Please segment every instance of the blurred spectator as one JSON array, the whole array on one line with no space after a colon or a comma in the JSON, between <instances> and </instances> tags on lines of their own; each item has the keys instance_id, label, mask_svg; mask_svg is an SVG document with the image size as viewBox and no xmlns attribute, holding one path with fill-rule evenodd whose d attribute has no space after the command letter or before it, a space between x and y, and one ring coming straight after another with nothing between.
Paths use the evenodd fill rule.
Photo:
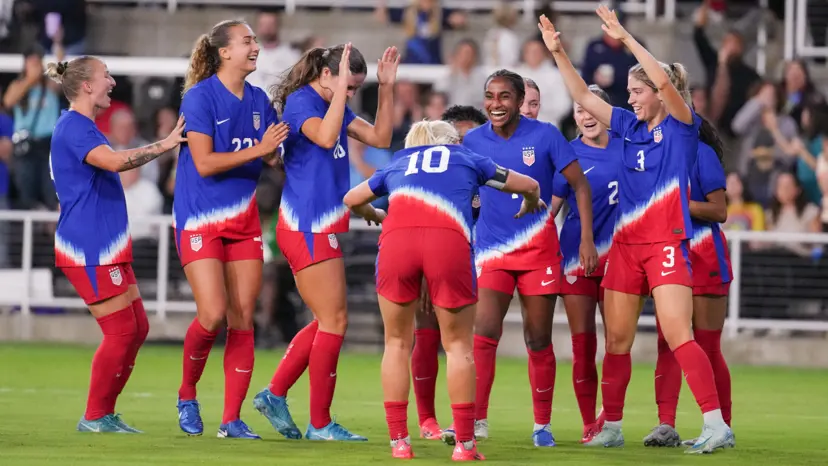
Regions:
<instances>
[{"instance_id":1,"label":"blurred spectator","mask_svg":"<svg viewBox=\"0 0 828 466\"><path fill-rule=\"evenodd\" d=\"M484 64L489 67L506 68L514 68L518 63L518 55L514 52L520 48L520 40L513 29L517 21L517 11L507 3L502 1L497 4L492 13L495 25L487 31L484 41Z\"/></svg>"},{"instance_id":2,"label":"blurred spectator","mask_svg":"<svg viewBox=\"0 0 828 466\"><path fill-rule=\"evenodd\" d=\"M445 93L432 91L433 92L429 92L425 100L424 113L425 120L436 121L441 119L448 106L448 97Z\"/></svg>"},{"instance_id":3,"label":"blurred spectator","mask_svg":"<svg viewBox=\"0 0 828 466\"><path fill-rule=\"evenodd\" d=\"M300 54L292 45L280 41L280 18L277 12L260 12L257 17L256 24L256 34L259 41L260 47L256 70L246 78L249 83L263 89L270 95L270 87L278 83L281 75L299 60Z\"/></svg>"},{"instance_id":4,"label":"blurred spectator","mask_svg":"<svg viewBox=\"0 0 828 466\"><path fill-rule=\"evenodd\" d=\"M825 103L825 98L816 88L810 76L807 66L803 60L792 60L785 63L784 73L781 85L783 94L783 112L791 116L801 128L802 123L802 119L801 115L804 108L809 105L814 104Z\"/></svg>"},{"instance_id":5,"label":"blurred spectator","mask_svg":"<svg viewBox=\"0 0 828 466\"><path fill-rule=\"evenodd\" d=\"M741 171L745 173L755 154L757 136L761 133L768 133L772 136L771 153L773 158L787 166L792 166L793 160L785 153L784 147L777 145L773 134L778 134L786 141L794 138L797 134L796 122L789 116L782 114L782 104L778 89L772 82L767 81L755 88L755 93L735 115L732 121L732 133L742 138L738 162ZM758 197L758 193L754 192Z\"/></svg>"},{"instance_id":6,"label":"blurred spectator","mask_svg":"<svg viewBox=\"0 0 828 466\"><path fill-rule=\"evenodd\" d=\"M693 86L691 93L692 103L695 113L707 119L707 112L709 104L709 98L708 93L706 88L702 86Z\"/></svg>"},{"instance_id":7,"label":"blurred spectator","mask_svg":"<svg viewBox=\"0 0 828 466\"><path fill-rule=\"evenodd\" d=\"M51 136L60 112L60 85L45 77L43 65L43 50L38 46L34 46L24 54L24 69L20 76L10 84L3 97L3 107L12 109L14 118L14 177L19 199L19 206L24 209L34 209L40 204L51 210L57 209L57 200L50 174L49 157ZM63 59L60 54L57 59Z\"/></svg>"},{"instance_id":8,"label":"blurred spectator","mask_svg":"<svg viewBox=\"0 0 828 466\"><path fill-rule=\"evenodd\" d=\"M732 122L737 114L743 107L748 98L748 93L760 78L754 69L746 64L743 59L744 45L742 36L737 31L729 31L725 36L718 52L712 46L704 28L707 24L710 10L710 1L706 0L696 11L695 18L694 39L699 56L705 68L707 77L707 87L710 93L709 100L710 105L707 111L707 117L719 126L727 136L734 137Z\"/></svg>"},{"instance_id":9,"label":"blurred spectator","mask_svg":"<svg viewBox=\"0 0 828 466\"><path fill-rule=\"evenodd\" d=\"M115 98L112 98L109 108L102 109L95 115L95 123L98 128L105 136L109 137L110 133L110 124L113 114L122 110L130 112L132 111L130 105Z\"/></svg>"},{"instance_id":10,"label":"blurred spectator","mask_svg":"<svg viewBox=\"0 0 828 466\"><path fill-rule=\"evenodd\" d=\"M822 230L819 216L820 212L817 206L807 201L794 175L784 171L776 178L773 197L770 207L766 213L767 231L774 232L799 233L818 232ZM783 248L801 257L809 257L813 249L803 243L783 241L777 243L762 243L761 246L765 248Z\"/></svg>"},{"instance_id":11,"label":"blurred spectator","mask_svg":"<svg viewBox=\"0 0 828 466\"><path fill-rule=\"evenodd\" d=\"M780 159L776 157L776 147L773 136L766 130L761 130L752 141L754 145L746 172L745 184L747 190L753 194L754 200L764 207L768 206L772 197L771 186L777 174L787 168Z\"/></svg>"},{"instance_id":12,"label":"blurred spectator","mask_svg":"<svg viewBox=\"0 0 828 466\"><path fill-rule=\"evenodd\" d=\"M586 49L582 65L582 76L587 84L595 84L605 90L609 95L613 106L631 108L627 102L629 95L627 91L628 70L638 62L629 50L618 40L605 34L589 43ZM645 42L639 40L643 47Z\"/></svg>"},{"instance_id":13,"label":"blurred spectator","mask_svg":"<svg viewBox=\"0 0 828 466\"><path fill-rule=\"evenodd\" d=\"M126 109L122 109L112 114L110 121L110 131L108 137L112 149L116 151L132 149L143 146L149 143L139 136L137 123L132 112ZM155 159L141 167L141 175L154 185L158 184L160 169L158 159Z\"/></svg>"},{"instance_id":14,"label":"blurred spectator","mask_svg":"<svg viewBox=\"0 0 828 466\"><path fill-rule=\"evenodd\" d=\"M736 171L728 173L726 180L727 219L723 226L725 230L750 231L764 231L765 226L764 211L761 205L753 201L753 197L747 188L740 174Z\"/></svg>"},{"instance_id":15,"label":"blurred spectator","mask_svg":"<svg viewBox=\"0 0 828 466\"><path fill-rule=\"evenodd\" d=\"M128 217L130 218L129 229L134 244L140 242L157 241L158 235L158 226L139 221L140 217L162 215L163 198L157 186L142 175L143 167L133 169L119 172L125 195Z\"/></svg>"},{"instance_id":16,"label":"blurred spectator","mask_svg":"<svg viewBox=\"0 0 828 466\"><path fill-rule=\"evenodd\" d=\"M795 159L794 171L808 201L818 205L822 205L822 193L817 178L816 171L818 167L818 159L822 159L824 136L828 135L828 107L824 104L811 104L805 106L801 112L802 130L802 139L796 138L792 140L785 139L778 130L773 132L777 145L783 148L786 153ZM773 127L773 117L766 116L766 126Z\"/></svg>"},{"instance_id":17,"label":"blurred spectator","mask_svg":"<svg viewBox=\"0 0 828 466\"><path fill-rule=\"evenodd\" d=\"M419 102L421 101L418 84L408 81L402 80L395 83L394 118L394 126L390 148L390 152L395 152L403 148L405 137L412 124L424 118L423 109Z\"/></svg>"},{"instance_id":18,"label":"blurred spectator","mask_svg":"<svg viewBox=\"0 0 828 466\"><path fill-rule=\"evenodd\" d=\"M484 88L487 75L485 70L479 66L479 52L477 44L471 39L464 39L455 46L448 68L448 73L434 84L434 90L446 93L449 97L449 104L454 105L469 105L481 109L483 102Z\"/></svg>"},{"instance_id":19,"label":"blurred spectator","mask_svg":"<svg viewBox=\"0 0 828 466\"><path fill-rule=\"evenodd\" d=\"M540 111L537 120L548 122L559 128L562 119L572 112L572 101L559 71L550 58L543 42L535 39L530 39L524 43L522 53L522 61L524 66L519 71L523 77L532 79L542 91L540 98Z\"/></svg>"},{"instance_id":20,"label":"blurred spectator","mask_svg":"<svg viewBox=\"0 0 828 466\"><path fill-rule=\"evenodd\" d=\"M35 6L42 27L39 39L41 44L48 50L53 50L54 45L61 45L67 55L81 55L85 53L86 49L85 41L87 17L85 0L28 0ZM55 32L59 30L57 38Z\"/></svg>"},{"instance_id":21,"label":"blurred spectator","mask_svg":"<svg viewBox=\"0 0 828 466\"><path fill-rule=\"evenodd\" d=\"M314 35L310 35L302 40L297 42L292 45L301 55L308 51L314 48L318 48L325 47L325 39L321 36Z\"/></svg>"},{"instance_id":22,"label":"blurred spectator","mask_svg":"<svg viewBox=\"0 0 828 466\"><path fill-rule=\"evenodd\" d=\"M403 55L403 63L416 64L442 64L442 34L444 29L460 29L466 26L466 16L462 13L442 8L440 0L412 0L410 6L404 9L388 9L385 0L380 0L374 15L383 23L390 21L402 24L406 38L405 49Z\"/></svg>"},{"instance_id":23,"label":"blurred spectator","mask_svg":"<svg viewBox=\"0 0 828 466\"><path fill-rule=\"evenodd\" d=\"M12 139L14 128L12 119L4 113L0 113L0 211L9 209L9 203L8 199L9 189L9 172L8 167L11 160L13 149ZM0 220L0 269L10 267L8 251L9 233L8 223L4 221Z\"/></svg>"},{"instance_id":24,"label":"blurred spectator","mask_svg":"<svg viewBox=\"0 0 828 466\"><path fill-rule=\"evenodd\" d=\"M181 147L176 148L164 154L158 158L159 172L158 186L164 198L164 207L163 211L166 215L172 212L172 205L177 157ZM153 119L155 131L153 135L153 139L162 139L171 132L177 123L178 115L173 108L166 107L158 110L155 114Z\"/></svg>"}]
</instances>

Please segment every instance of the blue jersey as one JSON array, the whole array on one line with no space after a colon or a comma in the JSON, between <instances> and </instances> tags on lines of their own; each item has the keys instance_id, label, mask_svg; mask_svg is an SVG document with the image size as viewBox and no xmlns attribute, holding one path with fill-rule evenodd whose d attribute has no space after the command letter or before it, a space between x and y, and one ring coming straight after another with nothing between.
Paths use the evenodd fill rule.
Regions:
<instances>
[{"instance_id":1,"label":"blue jersey","mask_svg":"<svg viewBox=\"0 0 828 466\"><path fill-rule=\"evenodd\" d=\"M730 282L732 279L726 241L719 223L702 220L692 217L693 236L690 242L690 257L693 270L693 286L712 286ZM690 197L692 201L706 202L706 196L712 192L725 189L726 183L726 175L715 151L707 144L699 143L697 160L690 175L691 192Z\"/></svg>"},{"instance_id":2,"label":"blue jersey","mask_svg":"<svg viewBox=\"0 0 828 466\"><path fill-rule=\"evenodd\" d=\"M174 195L173 214L176 229L189 231L218 234L230 238L245 238L261 235L261 227L255 197L255 191L263 165L261 158L254 160L222 173L204 177L197 172L189 145L182 144L177 167ZM184 116L186 133L194 132L210 136L213 142L213 151L218 154L236 152L253 146L255 140L261 141L267 127L277 121L277 116L264 91L247 83L244 86L244 95L241 100L228 90L214 74L189 89L184 95L181 106L181 112Z\"/></svg>"},{"instance_id":3,"label":"blue jersey","mask_svg":"<svg viewBox=\"0 0 828 466\"><path fill-rule=\"evenodd\" d=\"M624 147L623 140L617 134L611 133L608 146L603 149L585 145L580 137L573 140L571 144L577 156L591 188L592 196L593 228L594 241L600 261L592 276L603 276L604 266L612 241L619 199L619 186L618 179ZM585 272L580 262L579 252L581 236L581 222L576 200L575 193L562 175L556 174L554 192L555 196L565 199L570 208L560 233L560 246L563 256L563 274L570 276L584 276Z\"/></svg>"},{"instance_id":4,"label":"blue jersey","mask_svg":"<svg viewBox=\"0 0 828 466\"><path fill-rule=\"evenodd\" d=\"M124 191L118 174L86 164L86 156L95 148L109 144L106 138L98 129L93 120L77 112L69 110L63 111L55 127L51 141L50 170L60 205L60 215L55 234L56 267L101 266L132 262L132 249Z\"/></svg>"},{"instance_id":5,"label":"blue jersey","mask_svg":"<svg viewBox=\"0 0 828 466\"><path fill-rule=\"evenodd\" d=\"M685 124L669 115L650 132L646 122L638 120L633 112L616 107L612 109L611 126L612 130L624 137L623 165L619 174L619 210L614 241L629 244L645 244L685 240L692 237L692 226L690 221L688 196L689 188L689 173L695 163L701 119L693 113L693 124Z\"/></svg>"},{"instance_id":6,"label":"blue jersey","mask_svg":"<svg viewBox=\"0 0 828 466\"><path fill-rule=\"evenodd\" d=\"M556 225L550 211L528 214L518 219L513 218L522 204L522 197L487 187L480 187L481 211L475 227L476 231L474 244L477 266L511 270L535 270L559 263L561 258ZM467 132L462 144L478 154L491 158L498 165L527 175L538 181L542 199L549 205L552 197L554 175L576 160L574 152L559 130L550 124L522 117L515 132L507 141L495 133L490 122Z\"/></svg>"},{"instance_id":7,"label":"blue jersey","mask_svg":"<svg viewBox=\"0 0 828 466\"><path fill-rule=\"evenodd\" d=\"M330 105L311 86L307 85L288 95L282 117L290 126L290 136L285 145L284 166L286 177L281 199L277 228L286 230L319 233L338 233L347 232L349 228L349 212L342 201L350 186L350 173L347 138L347 127L357 116L346 106L340 135L332 149L326 149L317 145L301 132L302 125L310 118L324 118Z\"/></svg>"},{"instance_id":8,"label":"blue jersey","mask_svg":"<svg viewBox=\"0 0 828 466\"><path fill-rule=\"evenodd\" d=\"M495 177L497 166L491 159L476 154L459 145L411 147L397 152L390 164L376 172L368 181L370 189L378 197L389 195L389 213L382 225L383 235L397 228L420 227L444 228L458 231L470 241L473 222L472 209L472 199L479 186L483 185Z\"/></svg>"}]
</instances>

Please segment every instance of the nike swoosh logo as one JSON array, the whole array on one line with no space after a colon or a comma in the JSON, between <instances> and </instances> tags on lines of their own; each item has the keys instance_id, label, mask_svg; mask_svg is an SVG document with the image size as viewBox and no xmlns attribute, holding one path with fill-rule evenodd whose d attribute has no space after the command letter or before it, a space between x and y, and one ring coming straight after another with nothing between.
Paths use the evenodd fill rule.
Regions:
<instances>
[{"instance_id":1,"label":"nike swoosh logo","mask_svg":"<svg viewBox=\"0 0 828 466\"><path fill-rule=\"evenodd\" d=\"M333 372L328 375L331 377L336 377L337 375L337 373L335 372Z\"/></svg>"},{"instance_id":2,"label":"nike swoosh logo","mask_svg":"<svg viewBox=\"0 0 828 466\"><path fill-rule=\"evenodd\" d=\"M673 270L675 271L666 272L662 271L661 274L662 277L675 273L677 271Z\"/></svg>"},{"instance_id":3,"label":"nike swoosh logo","mask_svg":"<svg viewBox=\"0 0 828 466\"><path fill-rule=\"evenodd\" d=\"M416 382L417 381L421 381L431 379L431 377L415 377Z\"/></svg>"},{"instance_id":4,"label":"nike swoosh logo","mask_svg":"<svg viewBox=\"0 0 828 466\"><path fill-rule=\"evenodd\" d=\"M262 242L262 238L259 236L255 237L253 239L254 242Z\"/></svg>"},{"instance_id":5,"label":"nike swoosh logo","mask_svg":"<svg viewBox=\"0 0 828 466\"><path fill-rule=\"evenodd\" d=\"M252 372L252 369L248 370L242 370L238 368L235 368L235 371L241 373L248 373Z\"/></svg>"},{"instance_id":6,"label":"nike swoosh logo","mask_svg":"<svg viewBox=\"0 0 828 466\"><path fill-rule=\"evenodd\" d=\"M583 172L584 174L585 175L595 168L595 166L593 166Z\"/></svg>"},{"instance_id":7,"label":"nike swoosh logo","mask_svg":"<svg viewBox=\"0 0 828 466\"><path fill-rule=\"evenodd\" d=\"M553 387L549 387L543 390L542 390L539 388L538 388L535 390L539 393L549 392L548 391L552 390Z\"/></svg>"},{"instance_id":8,"label":"nike swoosh logo","mask_svg":"<svg viewBox=\"0 0 828 466\"><path fill-rule=\"evenodd\" d=\"M543 286L547 286L555 282L555 280L550 280L552 281L542 281L541 284Z\"/></svg>"},{"instance_id":9,"label":"nike swoosh logo","mask_svg":"<svg viewBox=\"0 0 828 466\"><path fill-rule=\"evenodd\" d=\"M574 382L577 383L582 383L588 380L586 379L578 379Z\"/></svg>"},{"instance_id":10,"label":"nike swoosh logo","mask_svg":"<svg viewBox=\"0 0 828 466\"><path fill-rule=\"evenodd\" d=\"M206 355L205 357L198 358L191 356L189 356L190 359L194 361L202 360L206 359Z\"/></svg>"},{"instance_id":11,"label":"nike swoosh logo","mask_svg":"<svg viewBox=\"0 0 828 466\"><path fill-rule=\"evenodd\" d=\"M230 120L230 118L227 119L219 121L216 122L217 125L220 125Z\"/></svg>"}]
</instances>

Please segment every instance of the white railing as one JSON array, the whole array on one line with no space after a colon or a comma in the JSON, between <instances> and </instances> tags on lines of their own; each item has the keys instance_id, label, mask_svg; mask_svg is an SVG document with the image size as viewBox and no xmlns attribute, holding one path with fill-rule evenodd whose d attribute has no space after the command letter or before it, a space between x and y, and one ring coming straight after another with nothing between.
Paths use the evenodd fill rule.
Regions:
<instances>
[{"instance_id":1,"label":"white railing","mask_svg":"<svg viewBox=\"0 0 828 466\"><path fill-rule=\"evenodd\" d=\"M828 6L821 2L810 2L806 0L786 0L785 6L784 39L784 59L789 60L796 58L819 57L828 57L828 46L815 46L809 43L808 38L810 30L808 19L817 16L823 17L822 28L828 26ZM808 10L809 3L814 7L822 8L820 11Z\"/></svg>"},{"instance_id":2,"label":"white railing","mask_svg":"<svg viewBox=\"0 0 828 466\"><path fill-rule=\"evenodd\" d=\"M20 306L23 320L19 334L22 339L29 339L31 335L31 307L84 309L85 305L80 298L55 298L51 293L51 283L35 287L37 271L32 266L34 223L56 223L59 214L52 212L24 211L0 211L0 221L22 222L23 226L22 251L22 267L11 271L20 275L18 280L0 279L0 305ZM742 329L763 329L828 331L828 321L787 319L765 319L741 317L741 293L743 243L748 242L804 243L828 245L828 234L805 234L733 231L726 233L730 244L733 273L726 329L727 337L735 337ZM173 219L169 216L154 216L134 219L130 221L156 225L158 229L157 291L155 300L145 302L146 309L155 312L157 320L163 321L169 313L196 312L195 304L191 301L168 301L168 278L170 229ZM351 220L351 230L374 230L378 227L368 227L362 220ZM655 319L651 316L642 316L639 326L655 326ZM565 324L566 319L559 299L559 308L555 318L556 323ZM519 314L510 313L506 319L520 320ZM38 293L33 293L33 288L38 288Z\"/></svg>"}]
</instances>

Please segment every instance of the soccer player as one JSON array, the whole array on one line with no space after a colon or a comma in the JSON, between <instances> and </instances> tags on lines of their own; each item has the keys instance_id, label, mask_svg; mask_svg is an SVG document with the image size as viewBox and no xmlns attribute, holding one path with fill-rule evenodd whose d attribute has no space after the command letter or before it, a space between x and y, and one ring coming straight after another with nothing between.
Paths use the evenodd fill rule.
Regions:
<instances>
[{"instance_id":1,"label":"soccer player","mask_svg":"<svg viewBox=\"0 0 828 466\"><path fill-rule=\"evenodd\" d=\"M447 376L456 436L452 461L485 460L476 448L474 437L474 410L475 366L472 358L475 305L477 294L471 242L471 199L477 188L485 184L495 189L524 195L516 217L547 208L540 196L540 187L535 180L497 165L491 159L480 156L456 144L460 140L457 131L448 122L417 122L406 136L405 149L396 153L392 163L346 194L344 202L365 219L379 223L384 219L377 261L377 292L385 328L385 349L382 364L382 378L386 413L393 457L406 459L413 458L407 426L407 411L410 379L408 364L414 337L414 317L418 308L422 282L425 277L440 326L442 341L447 353ZM369 205L373 199L389 194L389 216Z\"/></svg>"},{"instance_id":2,"label":"soccer player","mask_svg":"<svg viewBox=\"0 0 828 466\"><path fill-rule=\"evenodd\" d=\"M533 119L537 119L541 107L540 98L540 91L536 82L529 78L524 78L525 90L526 94L523 103L520 108L520 113L525 117Z\"/></svg>"},{"instance_id":3,"label":"soccer player","mask_svg":"<svg viewBox=\"0 0 828 466\"><path fill-rule=\"evenodd\" d=\"M151 145L125 151L113 151L106 138L97 128L94 121L97 113L111 104L109 95L116 84L104 63L97 58L82 56L67 62L49 63L46 74L60 84L70 104L69 110L63 112L56 124L51 143L50 170L60 205L60 215L55 235L56 266L61 269L98 322L104 336L92 361L90 385L85 413L76 426L82 432L141 433L125 423L115 413L115 405L133 370L138 352L148 333L149 325L132 267L132 246L129 231L125 197L118 172L140 167L183 142L182 131L185 123L182 117L168 137Z\"/></svg>"},{"instance_id":4,"label":"soccer player","mask_svg":"<svg viewBox=\"0 0 828 466\"><path fill-rule=\"evenodd\" d=\"M584 444L591 446L618 447L624 444L621 424L626 389L631 376L630 352L636 332L641 299L652 292L665 338L681 367L704 415L704 432L689 452L709 452L729 445L733 434L722 418L711 365L703 350L692 338L690 322L692 317L692 284L687 242L692 236L687 195L689 174L696 158L701 120L694 113L682 94L688 92L686 71L680 64L662 65L619 24L615 13L601 5L596 12L604 23L602 27L607 35L623 42L639 62L629 73L630 103L636 113L612 106L591 93L561 47L558 33L545 15L540 18L539 28L574 100L599 121L624 137L623 167L619 173L619 203L615 234L604 274L606 350L601 387L605 420L601 431Z\"/></svg>"},{"instance_id":5,"label":"soccer player","mask_svg":"<svg viewBox=\"0 0 828 466\"><path fill-rule=\"evenodd\" d=\"M411 358L411 364L414 390L419 420L420 436L426 440L440 440L443 434L436 418L435 401L436 380L439 365L438 356L440 341L439 324L428 292L427 283L423 283L420 304L415 317L415 343ZM466 132L485 123L487 118L481 111L471 106L451 106L442 116L442 120L451 123L458 133L460 145ZM472 200L472 218L474 223L479 213L479 196L476 190ZM451 434L453 429L447 429ZM453 444L453 440L446 443Z\"/></svg>"},{"instance_id":6,"label":"soccer player","mask_svg":"<svg viewBox=\"0 0 828 466\"><path fill-rule=\"evenodd\" d=\"M180 428L189 435L202 435L203 427L196 389L218 331L226 320L227 336L224 357L225 391L224 408L218 438L260 439L240 418L240 410L248 390L254 365L254 342L253 315L261 286L263 255L260 221L255 196L256 185L265 159L272 160L288 133L287 124L277 124L276 113L263 90L246 83L245 78L255 70L259 49L255 35L247 24L241 21L223 21L214 26L209 34L202 35L195 44L186 76L181 112L186 119L187 144L182 147L178 160L174 197L174 223L178 253L197 305L197 315L186 333L183 352L183 375L179 393L178 407Z\"/></svg>"},{"instance_id":7,"label":"soccer player","mask_svg":"<svg viewBox=\"0 0 828 466\"><path fill-rule=\"evenodd\" d=\"M480 189L481 213L477 223L474 250L480 290L480 299L475 322L474 357L478 373L476 396L476 422L475 435L479 438L488 438L487 414L489 398L495 375L495 358L503 321L517 287L523 312L524 336L529 356L529 378L532 391L534 418L533 441L536 446L554 446L550 423L556 368L556 363L551 340L552 320L556 296L561 292L560 253L554 217L549 210L514 220L512 213L519 201L519 196L484 187ZM488 77L485 89L485 107L490 122L467 133L463 145L507 168L524 172L538 181L547 204L551 198L554 173L560 172L574 189L582 222L580 260L587 273L591 273L597 265L597 255L593 241L592 214L592 197L589 185L570 145L553 125L521 116L519 110L525 98L525 85L522 77L510 71L500 69Z\"/></svg>"},{"instance_id":8,"label":"soccer player","mask_svg":"<svg viewBox=\"0 0 828 466\"><path fill-rule=\"evenodd\" d=\"M623 152L623 141L576 102L573 115L581 136L570 142L584 170L592 191L593 233L599 257L597 269L588 277L580 264L577 254L580 243L581 222L573 190L560 175L556 175L553 195L566 200L570 208L560 233L560 243L563 256L563 280L561 284L561 292L572 337L573 359L572 381L584 425L583 443L596 428L596 402L598 383L596 364L597 339L595 321L596 304L603 307L604 295L601 283L615 225L619 191L618 178ZM598 86L590 86L588 91L609 104L609 95Z\"/></svg>"},{"instance_id":9,"label":"soccer player","mask_svg":"<svg viewBox=\"0 0 828 466\"><path fill-rule=\"evenodd\" d=\"M309 51L291 68L286 77L272 92L276 105L283 110L283 119L291 125L291 135L286 146L284 161L286 180L282 196L277 227L277 241L293 272L299 293L316 318L293 338L269 385L255 396L254 405L280 434L291 439L300 439L301 435L288 409L285 395L308 367L310 383L310 421L304 437L310 440L365 441L365 437L352 433L331 419L330 408L336 384L337 365L347 325L346 289L344 263L336 234L349 230L349 211L342 201L349 188L348 136L369 146L389 148L393 129L393 89L400 57L395 47L387 48L378 63L379 99L375 126L355 116L346 103L364 82L367 68L363 55L349 43L327 48L316 48Z\"/></svg>"},{"instance_id":10,"label":"soccer player","mask_svg":"<svg viewBox=\"0 0 828 466\"><path fill-rule=\"evenodd\" d=\"M689 206L694 235L690 241L689 255L693 269L693 330L694 338L706 353L712 365L718 395L724 421L731 426L731 382L729 370L721 351L720 342L727 311L727 297L732 275L726 240L719 224L727 220L727 209L725 193L726 178L722 162L723 149L720 142L710 126L706 138L714 143L713 147L703 143L699 144L697 161L690 175L691 192ZM658 340L658 356L655 373L655 391L658 410L659 423L644 440L645 446L661 446L676 447L680 445L680 438L675 429L676 411L682 381L681 370L667 343L659 325ZM697 442L693 439L686 441L685 445L691 446Z\"/></svg>"}]
</instances>

